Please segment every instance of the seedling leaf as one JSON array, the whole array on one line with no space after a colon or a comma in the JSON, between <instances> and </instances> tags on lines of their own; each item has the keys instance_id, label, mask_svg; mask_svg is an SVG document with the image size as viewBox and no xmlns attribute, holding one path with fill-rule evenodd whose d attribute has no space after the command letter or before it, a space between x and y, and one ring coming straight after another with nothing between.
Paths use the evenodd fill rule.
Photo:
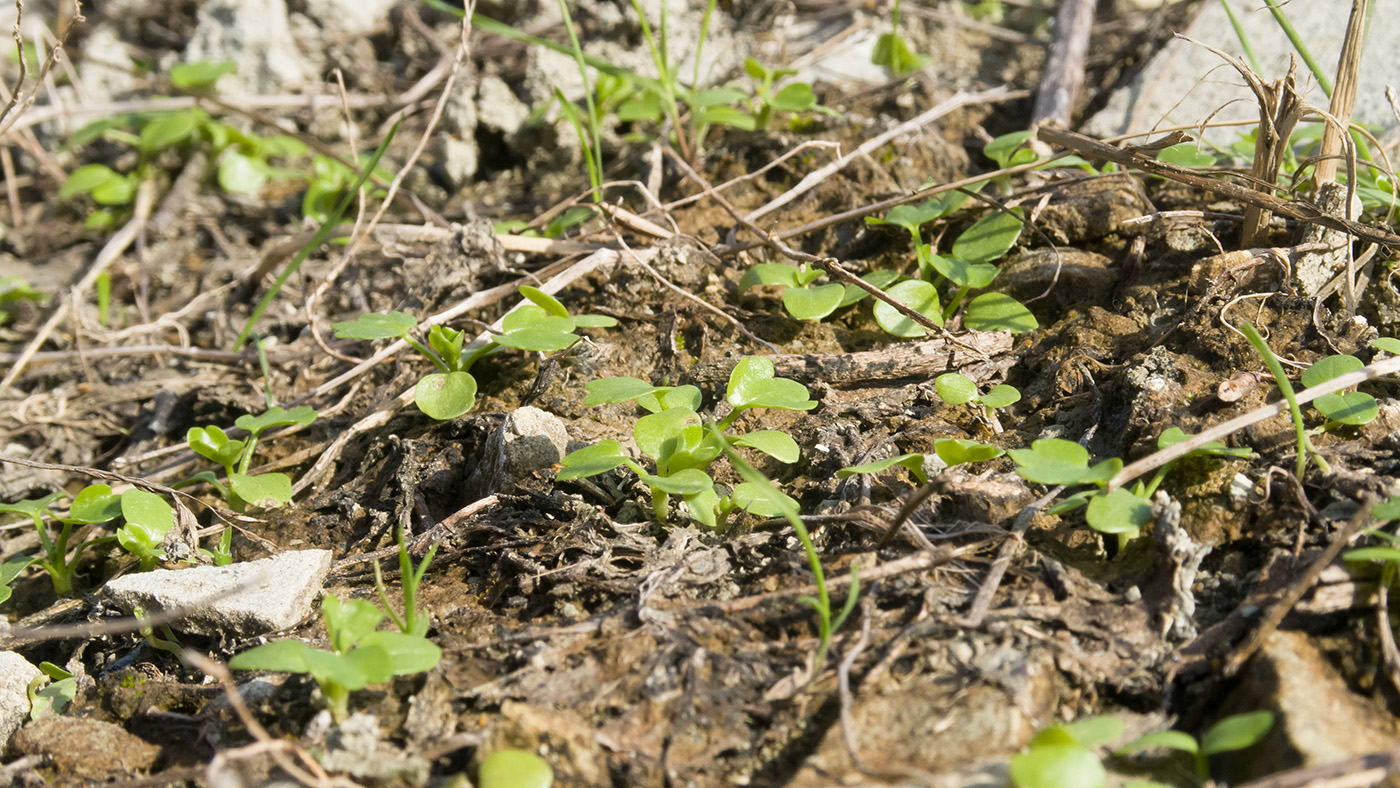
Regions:
<instances>
[{"instance_id":1,"label":"seedling leaf","mask_svg":"<svg viewBox=\"0 0 1400 788\"><path fill-rule=\"evenodd\" d=\"M981 288L987 287L997 277L998 269L994 265L972 262L956 256L947 256L932 255L927 259L932 268L953 283L962 287Z\"/></svg>"},{"instance_id":2,"label":"seedling leaf","mask_svg":"<svg viewBox=\"0 0 1400 788\"><path fill-rule=\"evenodd\" d=\"M1248 748L1262 740L1272 727L1275 715L1269 711L1257 711L1227 717L1211 727L1201 738L1200 753L1205 756Z\"/></svg>"},{"instance_id":3,"label":"seedling leaf","mask_svg":"<svg viewBox=\"0 0 1400 788\"><path fill-rule=\"evenodd\" d=\"M989 263L1002 257L1016 243L1024 225L1018 210L992 212L979 220L960 235L953 245L951 251L952 256L969 264Z\"/></svg>"},{"instance_id":4,"label":"seedling leaf","mask_svg":"<svg viewBox=\"0 0 1400 788\"><path fill-rule=\"evenodd\" d=\"M160 115L149 122L141 129L139 146L142 152L148 155L176 145L190 138L198 129L198 118L194 111L181 111Z\"/></svg>"},{"instance_id":5,"label":"seedling leaf","mask_svg":"<svg viewBox=\"0 0 1400 788\"><path fill-rule=\"evenodd\" d=\"M469 373L458 371L445 373L437 373L428 375L419 380L415 387L415 400L420 411L432 418L440 421L452 419L465 414L473 407L477 390L476 380Z\"/></svg>"},{"instance_id":6,"label":"seedling leaf","mask_svg":"<svg viewBox=\"0 0 1400 788\"><path fill-rule=\"evenodd\" d=\"M553 772L547 763L538 756L525 750L513 749L502 749L492 753L481 761L478 771L476 785L480 788L551 788L553 781Z\"/></svg>"},{"instance_id":7,"label":"seedling leaf","mask_svg":"<svg viewBox=\"0 0 1400 788\"><path fill-rule=\"evenodd\" d=\"M316 410L308 406L300 406L289 411L279 406L273 406L262 414L255 416L248 414L238 417L235 421L236 426L257 435L273 427L294 425L305 426L311 424L318 415Z\"/></svg>"},{"instance_id":8,"label":"seedling leaf","mask_svg":"<svg viewBox=\"0 0 1400 788\"><path fill-rule=\"evenodd\" d=\"M800 448L794 439L785 433L773 430L761 430L742 435L735 440L733 444L756 449L782 462L790 464L797 462L800 457Z\"/></svg>"},{"instance_id":9,"label":"seedling leaf","mask_svg":"<svg viewBox=\"0 0 1400 788\"><path fill-rule=\"evenodd\" d=\"M784 511L799 508L798 501L780 491L776 491L781 500L775 500L769 490L749 482L742 482L733 488L731 499L737 508L743 509L754 516L763 517L781 517Z\"/></svg>"},{"instance_id":10,"label":"seedling leaf","mask_svg":"<svg viewBox=\"0 0 1400 788\"><path fill-rule=\"evenodd\" d=\"M280 473L267 473L255 476L238 473L229 474L229 481L232 492L248 504L265 509L279 508L291 501L293 493L290 476Z\"/></svg>"},{"instance_id":11,"label":"seedling leaf","mask_svg":"<svg viewBox=\"0 0 1400 788\"><path fill-rule=\"evenodd\" d=\"M555 477L560 480L577 479L597 475L611 470L627 463L627 459L622 453L621 444L614 440L604 440L597 444L571 452L562 459L563 468Z\"/></svg>"},{"instance_id":12,"label":"seedling leaf","mask_svg":"<svg viewBox=\"0 0 1400 788\"><path fill-rule=\"evenodd\" d=\"M935 452L939 458L950 467L961 464L986 461L1002 456L1005 452L1001 448L965 439L943 439L935 442Z\"/></svg>"},{"instance_id":13,"label":"seedling leaf","mask_svg":"<svg viewBox=\"0 0 1400 788\"><path fill-rule=\"evenodd\" d=\"M1094 747L1115 740L1123 734L1124 726L1122 721L1118 717L1107 715L1097 715L1083 718L1061 725L1062 729L1072 737L1074 741L1086 748Z\"/></svg>"},{"instance_id":14,"label":"seedling leaf","mask_svg":"<svg viewBox=\"0 0 1400 788\"><path fill-rule=\"evenodd\" d=\"M1028 332L1039 327L1038 321L1026 307L1010 296L1002 293L987 293L978 296L970 301L964 315L964 323L968 329L980 331L997 331L1004 330L1015 334Z\"/></svg>"},{"instance_id":15,"label":"seedling leaf","mask_svg":"<svg viewBox=\"0 0 1400 788\"><path fill-rule=\"evenodd\" d=\"M542 308L549 314L557 317L568 318L570 313L563 304L552 296L534 287L522 284L518 289L520 295Z\"/></svg>"},{"instance_id":16,"label":"seedling leaf","mask_svg":"<svg viewBox=\"0 0 1400 788\"><path fill-rule=\"evenodd\" d=\"M68 516L63 519L67 522L87 524L107 522L121 514L121 497L113 494L111 487L105 484L93 484L82 489L74 498Z\"/></svg>"},{"instance_id":17,"label":"seedling leaf","mask_svg":"<svg viewBox=\"0 0 1400 788\"><path fill-rule=\"evenodd\" d=\"M338 338L347 339L372 340L402 337L417 325L417 318L402 312L394 311L386 313L368 313L360 315L356 320L335 323L333 327Z\"/></svg>"},{"instance_id":18,"label":"seedling leaf","mask_svg":"<svg viewBox=\"0 0 1400 788\"><path fill-rule=\"evenodd\" d=\"M220 159L217 175L219 186L230 193L249 194L257 192L268 180L269 175L267 166L264 162L235 150L227 150Z\"/></svg>"},{"instance_id":19,"label":"seedling leaf","mask_svg":"<svg viewBox=\"0 0 1400 788\"><path fill-rule=\"evenodd\" d=\"M170 80L176 87L187 90L212 86L222 76L233 73L236 69L235 63L228 61L214 62L210 61L198 61L191 63L173 65L170 71Z\"/></svg>"},{"instance_id":20,"label":"seedling leaf","mask_svg":"<svg viewBox=\"0 0 1400 788\"><path fill-rule=\"evenodd\" d=\"M194 452L224 467L231 466L238 461L246 445L246 441L229 439L221 428L212 425L208 427L192 427L187 432L187 443Z\"/></svg>"},{"instance_id":21,"label":"seedling leaf","mask_svg":"<svg viewBox=\"0 0 1400 788\"><path fill-rule=\"evenodd\" d=\"M713 480L702 470L695 468L687 468L666 476L658 476L647 474L641 475L643 482L653 489L672 494L687 496L693 496L713 488Z\"/></svg>"},{"instance_id":22,"label":"seedling leaf","mask_svg":"<svg viewBox=\"0 0 1400 788\"><path fill-rule=\"evenodd\" d=\"M1400 548L1379 546L1360 548L1346 552L1342 556L1344 560L1356 562L1365 561L1372 561L1395 562L1400 565Z\"/></svg>"},{"instance_id":23,"label":"seedling leaf","mask_svg":"<svg viewBox=\"0 0 1400 788\"><path fill-rule=\"evenodd\" d=\"M438 664L442 655L441 649L425 637L390 631L375 631L367 634L360 640L356 650L375 647L381 648L388 654L390 666L394 675L410 675L429 670Z\"/></svg>"},{"instance_id":24,"label":"seedling leaf","mask_svg":"<svg viewBox=\"0 0 1400 788\"><path fill-rule=\"evenodd\" d=\"M1116 755L1125 756L1153 748L1164 748L1182 751L1195 755L1199 749L1199 745L1194 737L1184 732L1175 730L1168 730L1146 734L1114 751Z\"/></svg>"},{"instance_id":25,"label":"seedling leaf","mask_svg":"<svg viewBox=\"0 0 1400 788\"><path fill-rule=\"evenodd\" d=\"M1144 499L1125 489L1120 488L1103 495L1098 495L1089 499L1085 516L1090 527L1099 532L1109 534L1129 534L1136 537L1141 528L1152 520L1151 505Z\"/></svg>"},{"instance_id":26,"label":"seedling leaf","mask_svg":"<svg viewBox=\"0 0 1400 788\"><path fill-rule=\"evenodd\" d=\"M1379 337L1372 341L1372 346L1379 350L1384 351L1393 355L1400 355L1400 339L1388 337Z\"/></svg>"},{"instance_id":27,"label":"seedling leaf","mask_svg":"<svg viewBox=\"0 0 1400 788\"><path fill-rule=\"evenodd\" d=\"M1229 448L1219 441L1210 441L1195 449L1186 456L1201 455L1210 455L1243 458L1252 456L1253 452L1248 448ZM1177 427L1169 427L1160 434L1157 443L1158 449L1165 449L1182 441L1189 439L1191 436Z\"/></svg>"},{"instance_id":28,"label":"seedling leaf","mask_svg":"<svg viewBox=\"0 0 1400 788\"><path fill-rule=\"evenodd\" d=\"M1319 360L1302 373L1299 381L1306 387L1313 387L1339 376L1361 369L1364 365L1358 358L1348 355L1333 355Z\"/></svg>"},{"instance_id":29,"label":"seedling leaf","mask_svg":"<svg viewBox=\"0 0 1400 788\"><path fill-rule=\"evenodd\" d=\"M336 596L326 596L322 602L321 608L333 649L338 652L346 652L353 648L382 621L385 615L376 605L365 600L353 600L343 603Z\"/></svg>"},{"instance_id":30,"label":"seedling leaf","mask_svg":"<svg viewBox=\"0 0 1400 788\"><path fill-rule=\"evenodd\" d=\"M635 424L633 433L635 443L642 452L653 459L660 459L671 452L666 450L666 441L683 440L685 444L694 445L699 442L702 419L690 408L671 408L641 417ZM679 448L672 444L672 450ZM686 431L693 431L688 436Z\"/></svg>"},{"instance_id":31,"label":"seedling leaf","mask_svg":"<svg viewBox=\"0 0 1400 788\"><path fill-rule=\"evenodd\" d=\"M846 287L840 284L828 284L818 287L790 287L783 291L781 296L784 306L792 316L802 320L820 320L829 315L842 305L845 295Z\"/></svg>"},{"instance_id":32,"label":"seedling leaf","mask_svg":"<svg viewBox=\"0 0 1400 788\"><path fill-rule=\"evenodd\" d=\"M583 405L595 405L607 403L618 403L634 400L644 395L659 391L664 387L654 386L641 379L630 377L613 377L594 380L584 385L588 394L583 401Z\"/></svg>"},{"instance_id":33,"label":"seedling leaf","mask_svg":"<svg viewBox=\"0 0 1400 788\"><path fill-rule=\"evenodd\" d=\"M1040 439L1033 442L1031 449L1014 449L1007 452L1017 464L1016 472L1029 481L1050 485L1105 484L1122 466L1122 461L1116 457L1099 463L1092 468L1088 467L1089 452L1077 443L1061 439Z\"/></svg>"},{"instance_id":34,"label":"seedling leaf","mask_svg":"<svg viewBox=\"0 0 1400 788\"><path fill-rule=\"evenodd\" d=\"M1028 751L1012 758L1010 772L1013 784L1019 788L1065 788L1070 785L1079 788L1102 788L1106 781L1106 771L1099 759L1093 752L1077 744L1049 744L1033 747Z\"/></svg>"},{"instance_id":35,"label":"seedling leaf","mask_svg":"<svg viewBox=\"0 0 1400 788\"><path fill-rule=\"evenodd\" d=\"M996 409L1006 407L1017 402L1022 398L1019 390L1012 386L1000 383L981 396L976 399L987 408Z\"/></svg>"},{"instance_id":36,"label":"seedling leaf","mask_svg":"<svg viewBox=\"0 0 1400 788\"><path fill-rule=\"evenodd\" d=\"M945 373L934 380L935 391L945 403L952 405L962 405L972 400L978 396L978 390L976 384L970 379L958 373Z\"/></svg>"},{"instance_id":37,"label":"seedling leaf","mask_svg":"<svg viewBox=\"0 0 1400 788\"><path fill-rule=\"evenodd\" d=\"M928 318L935 324L941 326L943 322L937 290L931 283L920 280L908 280L895 284L886 290L888 295ZM917 324L884 301L878 301L873 310L875 319L882 329L895 336L910 338L924 336L928 331L922 326Z\"/></svg>"},{"instance_id":38,"label":"seedling leaf","mask_svg":"<svg viewBox=\"0 0 1400 788\"><path fill-rule=\"evenodd\" d=\"M877 460L859 465L843 468L837 471L838 478L845 478L858 474L875 474L897 465L905 468L922 484L926 484L928 480L927 474L924 469L925 455L913 453L906 453L894 457Z\"/></svg>"},{"instance_id":39,"label":"seedling leaf","mask_svg":"<svg viewBox=\"0 0 1400 788\"><path fill-rule=\"evenodd\" d=\"M139 489L128 489L121 495L120 506L123 515L129 524L139 524L162 535L174 525L174 510L161 496Z\"/></svg>"},{"instance_id":40,"label":"seedling leaf","mask_svg":"<svg viewBox=\"0 0 1400 788\"><path fill-rule=\"evenodd\" d=\"M1363 425L1377 418L1379 414L1378 404L1374 397L1363 392L1348 392L1327 394L1317 397L1312 404L1331 421L1353 426Z\"/></svg>"},{"instance_id":41,"label":"seedling leaf","mask_svg":"<svg viewBox=\"0 0 1400 788\"><path fill-rule=\"evenodd\" d=\"M728 402L736 409L758 407L794 410L811 410L818 404L811 399L805 386L793 380L774 377L774 366L771 360L757 355L740 359L732 371L726 393Z\"/></svg>"}]
</instances>

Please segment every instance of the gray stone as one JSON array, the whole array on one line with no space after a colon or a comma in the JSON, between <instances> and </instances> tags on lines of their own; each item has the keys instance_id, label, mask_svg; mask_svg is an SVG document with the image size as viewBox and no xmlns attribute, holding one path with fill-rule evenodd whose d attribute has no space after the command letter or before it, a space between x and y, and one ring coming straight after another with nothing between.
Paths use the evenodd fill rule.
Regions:
<instances>
[{"instance_id":1,"label":"gray stone","mask_svg":"<svg viewBox=\"0 0 1400 788\"><path fill-rule=\"evenodd\" d=\"M1113 94L1104 109L1084 124L1085 132L1099 137L1151 129L1155 126L1199 123L1224 106L1213 121L1238 120L1258 123L1258 108L1239 74L1216 55L1195 44L1177 38L1164 47L1130 83ZM1354 120L1383 127L1380 137L1396 132L1397 122L1384 96L1385 87L1400 70L1400 26L1384 23L1400 16L1400 0L1372 0L1373 20L1363 54ZM1284 7L1295 28L1301 31L1315 59L1333 80L1351 4L1334 0L1293 0ZM1283 77L1294 50L1270 14L1246 3L1232 4L1260 63L1262 81L1269 82ZM1182 34L1243 60L1242 47L1220 3L1202 3L1200 13ZM1310 103L1325 110L1329 102L1300 60L1298 79ZM1216 142L1229 143L1250 126L1207 129L1204 135Z\"/></svg>"},{"instance_id":2,"label":"gray stone","mask_svg":"<svg viewBox=\"0 0 1400 788\"><path fill-rule=\"evenodd\" d=\"M30 706L27 691L28 683L41 674L40 670L20 655L11 651L0 651L0 750L4 749L13 735L28 717Z\"/></svg>"},{"instance_id":3,"label":"gray stone","mask_svg":"<svg viewBox=\"0 0 1400 788\"><path fill-rule=\"evenodd\" d=\"M205 566L182 570L159 570L123 576L108 582L101 592L106 601L128 613L139 607L147 614L169 611L182 611L182 617L173 625L176 629L197 634L225 634L248 636L289 628L309 615L331 565L332 555L328 550L289 551L269 558L221 567Z\"/></svg>"},{"instance_id":4,"label":"gray stone","mask_svg":"<svg viewBox=\"0 0 1400 788\"><path fill-rule=\"evenodd\" d=\"M356 713L340 724L332 726L325 732L325 746L318 759L323 767L329 771L345 773L352 778L379 783L421 785L427 781L431 765L421 757L411 756L384 740L376 717L363 713Z\"/></svg>"},{"instance_id":5,"label":"gray stone","mask_svg":"<svg viewBox=\"0 0 1400 788\"><path fill-rule=\"evenodd\" d=\"M467 485L483 496L506 490L538 471L547 469L559 462L566 453L569 439L563 423L552 414L531 406L524 406L509 414L501 426L490 438L484 451L485 459Z\"/></svg>"},{"instance_id":6,"label":"gray stone","mask_svg":"<svg viewBox=\"0 0 1400 788\"><path fill-rule=\"evenodd\" d=\"M530 108L518 98L506 82L495 75L482 75L477 90L477 123L484 127L501 133L507 137L517 132L529 116Z\"/></svg>"},{"instance_id":7,"label":"gray stone","mask_svg":"<svg viewBox=\"0 0 1400 788\"><path fill-rule=\"evenodd\" d=\"M198 12L196 29L184 53L184 61L233 61L237 72L220 80L221 87L236 85L242 90L262 94L297 88L311 79L314 69L300 53L302 48L293 37L285 0L212 0L203 5Z\"/></svg>"},{"instance_id":8,"label":"gray stone","mask_svg":"<svg viewBox=\"0 0 1400 788\"><path fill-rule=\"evenodd\" d=\"M364 35L387 23L388 13L399 0L306 0L305 10L308 15L327 29L350 34Z\"/></svg>"}]
</instances>

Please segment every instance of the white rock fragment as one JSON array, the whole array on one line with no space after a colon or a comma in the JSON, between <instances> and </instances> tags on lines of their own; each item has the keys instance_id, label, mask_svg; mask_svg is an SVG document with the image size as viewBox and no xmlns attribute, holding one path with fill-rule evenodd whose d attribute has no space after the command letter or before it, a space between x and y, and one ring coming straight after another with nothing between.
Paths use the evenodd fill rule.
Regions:
<instances>
[{"instance_id":1,"label":"white rock fragment","mask_svg":"<svg viewBox=\"0 0 1400 788\"><path fill-rule=\"evenodd\" d=\"M302 49L293 36L285 0L211 0L200 7L196 29L184 53L185 62L208 61L233 61L237 72L221 79L220 84L235 83L243 90L263 95L298 87L311 79L314 70L300 54Z\"/></svg>"},{"instance_id":2,"label":"white rock fragment","mask_svg":"<svg viewBox=\"0 0 1400 788\"><path fill-rule=\"evenodd\" d=\"M0 651L0 750L6 748L12 735L19 729L29 714L30 706L27 691L28 683L41 674L38 668L33 665L20 655L11 651Z\"/></svg>"},{"instance_id":3,"label":"white rock fragment","mask_svg":"<svg viewBox=\"0 0 1400 788\"><path fill-rule=\"evenodd\" d=\"M306 0L305 9L307 15L314 19L326 29L351 34L363 35L371 32L382 25L387 27L389 11L399 0Z\"/></svg>"},{"instance_id":4,"label":"white rock fragment","mask_svg":"<svg viewBox=\"0 0 1400 788\"><path fill-rule=\"evenodd\" d=\"M467 485L483 496L506 490L537 471L548 469L560 461L567 452L569 440L564 424L554 415L533 406L524 406L509 414L501 426L490 438L484 450L483 461Z\"/></svg>"},{"instance_id":5,"label":"white rock fragment","mask_svg":"<svg viewBox=\"0 0 1400 788\"><path fill-rule=\"evenodd\" d=\"M221 567L204 566L183 570L159 570L123 576L108 582L101 592L105 601L129 613L139 606L146 614L180 610L184 615L173 627L194 634L222 633L249 636L291 627L309 615L331 565L332 555L328 550L288 551L269 558Z\"/></svg>"}]
</instances>

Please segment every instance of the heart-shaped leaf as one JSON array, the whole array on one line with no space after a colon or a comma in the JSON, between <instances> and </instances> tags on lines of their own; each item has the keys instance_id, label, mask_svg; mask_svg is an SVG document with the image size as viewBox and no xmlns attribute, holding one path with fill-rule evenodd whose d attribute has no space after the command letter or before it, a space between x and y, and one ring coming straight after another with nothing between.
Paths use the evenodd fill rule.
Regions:
<instances>
[{"instance_id":1,"label":"heart-shaped leaf","mask_svg":"<svg viewBox=\"0 0 1400 788\"><path fill-rule=\"evenodd\" d=\"M1040 439L1033 442L1031 449L1014 449L1007 452L1017 464L1016 472L1029 481L1050 485L1100 484L1105 483L1122 468L1122 459L1114 458L1100 462L1092 468L1088 467L1089 452L1077 443L1061 439Z\"/></svg>"},{"instance_id":2,"label":"heart-shaped leaf","mask_svg":"<svg viewBox=\"0 0 1400 788\"><path fill-rule=\"evenodd\" d=\"M1313 405L1331 421L1354 426L1366 424L1378 417L1379 413L1377 401L1371 395L1361 392L1353 392L1336 393L1319 396L1313 401Z\"/></svg>"},{"instance_id":3,"label":"heart-shaped leaf","mask_svg":"<svg viewBox=\"0 0 1400 788\"><path fill-rule=\"evenodd\" d=\"M969 264L989 263L1002 257L1016 242L1024 226L1020 212L1014 209L1009 211L996 211L980 219L960 235L951 248L951 255Z\"/></svg>"},{"instance_id":4,"label":"heart-shaped leaf","mask_svg":"<svg viewBox=\"0 0 1400 788\"><path fill-rule=\"evenodd\" d=\"M952 405L961 405L971 401L978 396L978 388L972 380L958 373L945 373L934 380L936 394L946 403Z\"/></svg>"},{"instance_id":5,"label":"heart-shaped leaf","mask_svg":"<svg viewBox=\"0 0 1400 788\"><path fill-rule=\"evenodd\" d=\"M830 314L840 307L845 296L845 286L838 284L829 284L817 287L790 287L783 291L781 298L785 308L792 316L802 320L818 321Z\"/></svg>"},{"instance_id":6,"label":"heart-shaped leaf","mask_svg":"<svg viewBox=\"0 0 1400 788\"><path fill-rule=\"evenodd\" d=\"M897 283L886 290L888 295L931 320L936 325L943 325L943 319L937 289L931 284L922 280L908 280ZM873 311L877 324L887 332L895 336L911 338L925 336L927 330L904 315L884 301L876 301Z\"/></svg>"},{"instance_id":7,"label":"heart-shaped leaf","mask_svg":"<svg viewBox=\"0 0 1400 788\"><path fill-rule=\"evenodd\" d=\"M105 484L93 484L82 489L73 499L68 516L64 518L66 522L86 524L107 522L121 514L121 497L113 494L111 487Z\"/></svg>"},{"instance_id":8,"label":"heart-shaped leaf","mask_svg":"<svg viewBox=\"0 0 1400 788\"><path fill-rule=\"evenodd\" d=\"M1142 527L1152 521L1152 509L1147 500L1125 489L1120 488L1106 494L1095 496L1089 500L1085 516L1090 527L1099 532L1109 534L1129 534L1136 537Z\"/></svg>"},{"instance_id":9,"label":"heart-shaped leaf","mask_svg":"<svg viewBox=\"0 0 1400 788\"><path fill-rule=\"evenodd\" d=\"M432 418L440 421L455 418L464 414L473 407L477 390L476 380L468 373L459 371L445 373L436 373L423 377L415 387L415 401L420 411Z\"/></svg>"},{"instance_id":10,"label":"heart-shaped leaf","mask_svg":"<svg viewBox=\"0 0 1400 788\"><path fill-rule=\"evenodd\" d=\"M120 504L122 513L128 524L138 524L161 537L174 525L174 510L161 496L139 489L129 489L122 493Z\"/></svg>"},{"instance_id":11,"label":"heart-shaped leaf","mask_svg":"<svg viewBox=\"0 0 1400 788\"><path fill-rule=\"evenodd\" d=\"M800 449L795 440L786 433L774 430L761 430L742 435L735 439L734 445L743 446L756 449L782 462L790 464L800 459Z\"/></svg>"},{"instance_id":12,"label":"heart-shaped leaf","mask_svg":"<svg viewBox=\"0 0 1400 788\"><path fill-rule=\"evenodd\" d=\"M1039 327L1038 321L1026 307L1010 296L1002 293L986 293L971 300L963 316L964 323L967 328L978 331L1008 331L1015 334L1028 332Z\"/></svg>"},{"instance_id":13,"label":"heart-shaped leaf","mask_svg":"<svg viewBox=\"0 0 1400 788\"><path fill-rule=\"evenodd\" d=\"M736 409L760 407L793 410L809 410L816 407L817 403L811 399L805 386L793 380L774 377L774 366L771 360L760 356L750 356L740 360L732 371L726 391L727 401Z\"/></svg>"},{"instance_id":14,"label":"heart-shaped leaf","mask_svg":"<svg viewBox=\"0 0 1400 788\"><path fill-rule=\"evenodd\" d=\"M217 176L217 180L221 188L230 193L245 194L255 193L265 184L269 177L268 168L265 162L234 150L227 150L220 158Z\"/></svg>"},{"instance_id":15,"label":"heart-shaped leaf","mask_svg":"<svg viewBox=\"0 0 1400 788\"><path fill-rule=\"evenodd\" d=\"M803 82L793 82L780 89L770 97L769 104L776 111L801 112L809 109L816 105L817 101L811 85Z\"/></svg>"},{"instance_id":16,"label":"heart-shaped leaf","mask_svg":"<svg viewBox=\"0 0 1400 788\"><path fill-rule=\"evenodd\" d=\"M238 473L229 474L229 481L232 492L248 504L265 509L278 508L290 502L293 496L291 477L281 473L266 473L254 476Z\"/></svg>"},{"instance_id":17,"label":"heart-shaped leaf","mask_svg":"<svg viewBox=\"0 0 1400 788\"><path fill-rule=\"evenodd\" d=\"M639 405L648 411L653 413L674 408L685 408L698 411L702 400L702 394L697 387L690 385L675 387L662 387L652 393L638 396L636 400Z\"/></svg>"}]
</instances>

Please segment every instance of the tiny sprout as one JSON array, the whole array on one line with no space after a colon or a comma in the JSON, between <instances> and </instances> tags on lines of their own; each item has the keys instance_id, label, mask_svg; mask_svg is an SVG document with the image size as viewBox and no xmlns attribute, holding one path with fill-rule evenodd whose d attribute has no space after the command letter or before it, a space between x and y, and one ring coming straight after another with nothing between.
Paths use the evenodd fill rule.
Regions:
<instances>
[{"instance_id":1,"label":"tiny sprout","mask_svg":"<svg viewBox=\"0 0 1400 788\"><path fill-rule=\"evenodd\" d=\"M502 749L493 752L482 760L478 768L476 784L477 788L549 788L553 785L554 776L551 768L542 758L526 750L514 749Z\"/></svg>"}]
</instances>

